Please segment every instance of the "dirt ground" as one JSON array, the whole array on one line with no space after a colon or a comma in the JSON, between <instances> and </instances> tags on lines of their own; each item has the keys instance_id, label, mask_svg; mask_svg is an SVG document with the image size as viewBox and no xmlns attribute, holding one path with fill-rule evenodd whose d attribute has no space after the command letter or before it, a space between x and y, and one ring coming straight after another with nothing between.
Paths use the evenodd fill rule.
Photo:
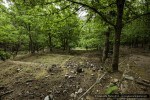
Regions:
<instances>
[{"instance_id":1,"label":"dirt ground","mask_svg":"<svg viewBox=\"0 0 150 100\"><path fill-rule=\"evenodd\" d=\"M119 68L120 71L116 73L112 73L110 69L111 61L111 57L107 60L105 64L101 64L100 58L101 54L99 52L91 51L82 52L75 54L52 54L48 53L31 55L18 55L14 60L0 61L0 100L44 100L45 96L49 96L55 100L78 100L79 97L96 82L98 76L104 75L105 69L108 71L105 76L101 80L101 81L94 86L88 93L83 96L81 100L102 100L104 99L95 97L96 94L105 94L107 89L109 85L115 81L117 84L121 84L122 87L118 89L118 93L119 92L126 94L150 94L150 89L149 85L150 77L150 52L137 49L131 49L125 48L121 50ZM147 80L148 87L142 84L138 84L135 80ZM130 79L127 80L123 79L123 75L128 75ZM143 99L126 99L129 100L149 100L147 99ZM78 73L78 68L80 69ZM134 78L134 80L131 79Z\"/></svg>"}]
</instances>

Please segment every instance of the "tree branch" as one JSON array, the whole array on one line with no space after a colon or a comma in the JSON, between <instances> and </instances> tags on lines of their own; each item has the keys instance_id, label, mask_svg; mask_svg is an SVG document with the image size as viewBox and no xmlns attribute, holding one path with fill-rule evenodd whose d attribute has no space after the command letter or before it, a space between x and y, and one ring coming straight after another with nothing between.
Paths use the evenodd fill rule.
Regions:
<instances>
[{"instance_id":1,"label":"tree branch","mask_svg":"<svg viewBox=\"0 0 150 100\"><path fill-rule=\"evenodd\" d=\"M75 4L82 5L80 6L86 7L98 14L105 22L113 26L115 26L112 22L107 19L106 16L103 15L105 14L101 14L103 13L99 11L95 8L83 3L74 1L72 0L67 0L65 1L71 2Z\"/></svg>"},{"instance_id":2,"label":"tree branch","mask_svg":"<svg viewBox=\"0 0 150 100\"><path fill-rule=\"evenodd\" d=\"M146 13L136 16L132 18L130 19L132 20L127 21L124 25L128 24L137 19L144 16L149 15L150 15L150 12Z\"/></svg>"},{"instance_id":3,"label":"tree branch","mask_svg":"<svg viewBox=\"0 0 150 100\"><path fill-rule=\"evenodd\" d=\"M72 16L75 12L72 13L63 19L59 21L53 23L58 23L63 21ZM80 8L75 11L79 11L82 7L80 7Z\"/></svg>"},{"instance_id":4,"label":"tree branch","mask_svg":"<svg viewBox=\"0 0 150 100\"><path fill-rule=\"evenodd\" d=\"M116 2L114 2L108 5L109 6L104 6L99 9L105 9L114 5L116 5Z\"/></svg>"}]
</instances>

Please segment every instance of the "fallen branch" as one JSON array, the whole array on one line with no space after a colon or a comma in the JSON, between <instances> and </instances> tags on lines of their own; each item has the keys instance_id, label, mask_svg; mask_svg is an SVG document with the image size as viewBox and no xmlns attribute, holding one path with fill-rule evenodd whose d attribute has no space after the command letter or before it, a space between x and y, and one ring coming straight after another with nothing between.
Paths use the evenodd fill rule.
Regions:
<instances>
[{"instance_id":1,"label":"fallen branch","mask_svg":"<svg viewBox=\"0 0 150 100\"><path fill-rule=\"evenodd\" d=\"M135 84L136 83L140 85L147 86L145 87L150 87L150 84L145 83L141 81L135 80Z\"/></svg>"},{"instance_id":2,"label":"fallen branch","mask_svg":"<svg viewBox=\"0 0 150 100\"><path fill-rule=\"evenodd\" d=\"M127 58L126 58L121 62L118 64L120 65L126 61L127 60L129 59Z\"/></svg>"},{"instance_id":3,"label":"fallen branch","mask_svg":"<svg viewBox=\"0 0 150 100\"><path fill-rule=\"evenodd\" d=\"M150 84L148 80L135 80L135 83L141 85L148 87L150 87ZM130 78L125 77L123 78L129 80L134 81L134 79L133 79L129 77Z\"/></svg>"},{"instance_id":4,"label":"fallen branch","mask_svg":"<svg viewBox=\"0 0 150 100\"><path fill-rule=\"evenodd\" d=\"M82 94L78 99L79 100L91 90L96 84L100 82L100 80L106 75L106 71L100 78L98 77L95 83L84 93L83 92L83 96Z\"/></svg>"},{"instance_id":5,"label":"fallen branch","mask_svg":"<svg viewBox=\"0 0 150 100\"><path fill-rule=\"evenodd\" d=\"M148 80L142 79L142 81L148 84L150 84L150 81Z\"/></svg>"}]
</instances>

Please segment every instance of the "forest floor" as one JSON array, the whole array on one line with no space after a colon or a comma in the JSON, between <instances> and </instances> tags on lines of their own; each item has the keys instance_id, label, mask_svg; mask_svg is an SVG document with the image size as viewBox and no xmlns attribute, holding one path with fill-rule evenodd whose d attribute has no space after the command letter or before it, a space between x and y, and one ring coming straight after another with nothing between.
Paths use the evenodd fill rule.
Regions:
<instances>
[{"instance_id":1,"label":"forest floor","mask_svg":"<svg viewBox=\"0 0 150 100\"><path fill-rule=\"evenodd\" d=\"M107 70L111 70L109 68L111 64L111 58L107 60L104 65L101 64L100 59L101 53L94 51L80 51L74 51L77 53L69 54L56 53L50 54L52 53L47 53L31 55L18 55L14 60L0 61L0 100L45 100L49 100L44 97L49 96L55 100L78 100L79 97L96 82L98 76L104 75L103 65L107 66ZM96 97L96 94L105 94L107 90L111 83L121 84L118 91L125 94L150 94L150 52L138 49L133 49L123 48L121 50L119 68L120 71L115 73L111 73L111 71L104 76L88 93L84 95L82 100L104 100L101 98ZM140 80L140 83L134 80ZM81 69L78 73L78 68ZM130 99L133 100L140 100L138 99ZM139 99L142 100L149 100L147 99Z\"/></svg>"}]
</instances>

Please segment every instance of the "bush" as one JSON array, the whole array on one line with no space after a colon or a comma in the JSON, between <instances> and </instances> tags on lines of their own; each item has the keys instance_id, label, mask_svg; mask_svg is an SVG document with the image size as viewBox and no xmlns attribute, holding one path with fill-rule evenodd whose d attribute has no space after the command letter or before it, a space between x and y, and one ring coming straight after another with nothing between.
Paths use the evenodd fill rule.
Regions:
<instances>
[{"instance_id":1,"label":"bush","mask_svg":"<svg viewBox=\"0 0 150 100\"><path fill-rule=\"evenodd\" d=\"M7 52L1 51L0 52L0 60L6 61L5 60L10 58L11 56L11 54Z\"/></svg>"}]
</instances>

